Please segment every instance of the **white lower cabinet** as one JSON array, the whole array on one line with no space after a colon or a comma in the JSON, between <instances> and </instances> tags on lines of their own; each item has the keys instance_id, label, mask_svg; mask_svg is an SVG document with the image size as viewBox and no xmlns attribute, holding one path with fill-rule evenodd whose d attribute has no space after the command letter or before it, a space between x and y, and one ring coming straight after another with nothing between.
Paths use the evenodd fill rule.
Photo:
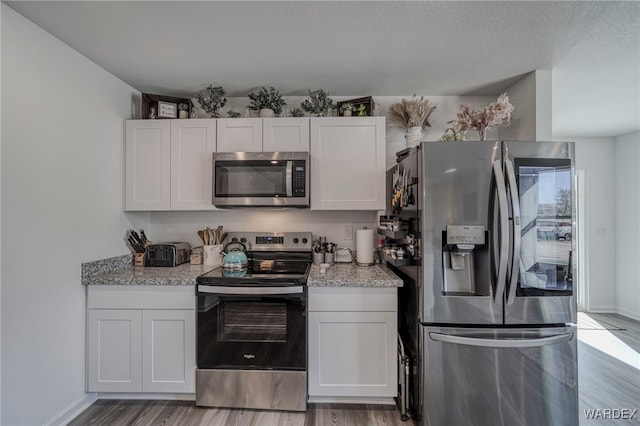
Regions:
<instances>
[{"instance_id":1,"label":"white lower cabinet","mask_svg":"<svg viewBox=\"0 0 640 426\"><path fill-rule=\"evenodd\" d=\"M88 311L88 391L93 392L142 392L142 325L142 310L106 310L98 309Z\"/></svg>"},{"instance_id":2,"label":"white lower cabinet","mask_svg":"<svg viewBox=\"0 0 640 426\"><path fill-rule=\"evenodd\" d=\"M195 393L195 349L195 297L190 286L190 295L172 291L164 292L160 290L148 295L148 300L143 300L145 292L138 289L109 289L105 292L95 289L99 294L92 294L92 289L88 290L87 345L88 392L97 392Z\"/></svg>"},{"instance_id":3,"label":"white lower cabinet","mask_svg":"<svg viewBox=\"0 0 640 426\"><path fill-rule=\"evenodd\" d=\"M342 397L347 403L359 399L364 400L389 399L397 396L397 288L309 287L309 395L310 401L322 402L324 399L339 402Z\"/></svg>"},{"instance_id":4,"label":"white lower cabinet","mask_svg":"<svg viewBox=\"0 0 640 426\"><path fill-rule=\"evenodd\" d=\"M195 312L191 310L143 310L142 315L142 387L144 392L166 392L191 393L195 391L195 377L194 373L195 365Z\"/></svg>"}]
</instances>

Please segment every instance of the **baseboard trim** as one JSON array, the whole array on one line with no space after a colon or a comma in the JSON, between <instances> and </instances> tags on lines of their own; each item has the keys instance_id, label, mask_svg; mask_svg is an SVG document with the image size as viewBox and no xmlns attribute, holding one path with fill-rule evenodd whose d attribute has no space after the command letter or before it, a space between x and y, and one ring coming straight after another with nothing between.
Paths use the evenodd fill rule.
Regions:
<instances>
[{"instance_id":1,"label":"baseboard trim","mask_svg":"<svg viewBox=\"0 0 640 426\"><path fill-rule=\"evenodd\" d=\"M618 309L614 306L591 306L585 311L588 313L618 313Z\"/></svg>"},{"instance_id":2,"label":"baseboard trim","mask_svg":"<svg viewBox=\"0 0 640 426\"><path fill-rule=\"evenodd\" d=\"M391 397L334 397L312 396L308 396L308 403L328 403L351 404L360 404L383 405L396 405L395 398Z\"/></svg>"},{"instance_id":3,"label":"baseboard trim","mask_svg":"<svg viewBox=\"0 0 640 426\"><path fill-rule=\"evenodd\" d=\"M617 313L633 320L640 321L640 313L631 311L623 308L617 308Z\"/></svg>"},{"instance_id":4,"label":"baseboard trim","mask_svg":"<svg viewBox=\"0 0 640 426\"><path fill-rule=\"evenodd\" d=\"M97 393L88 393L72 403L44 423L43 426L61 426L66 425L69 423L81 413L98 400Z\"/></svg>"},{"instance_id":5,"label":"baseboard trim","mask_svg":"<svg viewBox=\"0 0 640 426\"><path fill-rule=\"evenodd\" d=\"M195 401L195 393L184 394L156 393L110 393L99 393L97 399L112 399L135 400L178 400Z\"/></svg>"}]
</instances>

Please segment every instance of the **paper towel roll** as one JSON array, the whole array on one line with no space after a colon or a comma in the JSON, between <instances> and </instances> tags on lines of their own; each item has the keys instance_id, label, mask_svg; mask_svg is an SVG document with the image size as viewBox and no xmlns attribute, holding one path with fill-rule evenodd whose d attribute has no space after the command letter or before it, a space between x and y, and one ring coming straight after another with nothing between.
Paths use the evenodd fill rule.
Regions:
<instances>
[{"instance_id":1,"label":"paper towel roll","mask_svg":"<svg viewBox=\"0 0 640 426\"><path fill-rule=\"evenodd\" d=\"M362 229L356 231L356 249L357 253L356 258L357 264L362 265L370 265L374 264L373 239L373 229Z\"/></svg>"}]
</instances>

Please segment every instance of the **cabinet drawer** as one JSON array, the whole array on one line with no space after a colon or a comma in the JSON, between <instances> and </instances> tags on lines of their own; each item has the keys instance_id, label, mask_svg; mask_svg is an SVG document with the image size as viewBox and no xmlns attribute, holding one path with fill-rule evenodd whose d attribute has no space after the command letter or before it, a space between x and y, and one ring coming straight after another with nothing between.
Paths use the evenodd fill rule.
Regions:
<instances>
[{"instance_id":1,"label":"cabinet drawer","mask_svg":"<svg viewBox=\"0 0 640 426\"><path fill-rule=\"evenodd\" d=\"M308 291L309 297L309 311L329 312L397 312L397 288L393 287L377 288L379 287L309 287Z\"/></svg>"},{"instance_id":2,"label":"cabinet drawer","mask_svg":"<svg viewBox=\"0 0 640 426\"><path fill-rule=\"evenodd\" d=\"M88 286L87 293L87 309L188 309L195 310L196 304L195 290L193 286L144 286L99 285L95 286Z\"/></svg>"}]
</instances>

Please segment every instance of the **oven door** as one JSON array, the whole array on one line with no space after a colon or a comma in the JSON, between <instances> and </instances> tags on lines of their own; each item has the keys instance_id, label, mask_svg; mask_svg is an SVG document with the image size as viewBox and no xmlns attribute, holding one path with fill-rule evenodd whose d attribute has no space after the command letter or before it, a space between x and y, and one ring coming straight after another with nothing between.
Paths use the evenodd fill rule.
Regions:
<instances>
[{"instance_id":1,"label":"oven door","mask_svg":"<svg viewBox=\"0 0 640 426\"><path fill-rule=\"evenodd\" d=\"M198 285L197 342L197 364L199 369L253 369L306 370L306 286L255 287Z\"/></svg>"}]
</instances>

